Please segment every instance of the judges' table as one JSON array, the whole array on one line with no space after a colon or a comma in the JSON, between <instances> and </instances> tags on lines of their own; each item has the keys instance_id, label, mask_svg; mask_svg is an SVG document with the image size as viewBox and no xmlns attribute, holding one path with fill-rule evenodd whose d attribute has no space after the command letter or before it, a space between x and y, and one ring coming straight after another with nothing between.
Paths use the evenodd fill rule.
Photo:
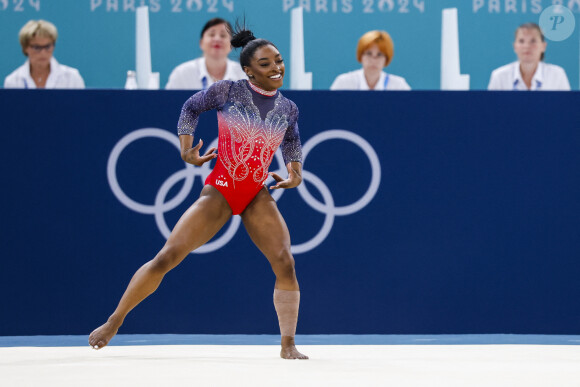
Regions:
<instances>
[{"instance_id":1,"label":"judges' table","mask_svg":"<svg viewBox=\"0 0 580 387\"><path fill-rule=\"evenodd\" d=\"M284 91L300 108L299 122L304 152L304 183L300 188L274 194L290 229L302 296L298 333L353 334L521 333L580 334L580 294L580 93L410 92L367 92ZM188 92L87 90L83 91L44 91L0 90L1 234L0 307L0 335L87 334L110 314L135 270L155 255L180 215L197 197L209 168L187 167L179 157L176 123ZM125 322L122 333L276 333L278 329L272 302L273 275L265 258L253 245L236 216L200 253L192 254L167 277L158 291L134 310ZM203 114L196 135L207 146L218 137L215 113ZM270 170L281 169L277 156Z\"/></svg>"}]
</instances>

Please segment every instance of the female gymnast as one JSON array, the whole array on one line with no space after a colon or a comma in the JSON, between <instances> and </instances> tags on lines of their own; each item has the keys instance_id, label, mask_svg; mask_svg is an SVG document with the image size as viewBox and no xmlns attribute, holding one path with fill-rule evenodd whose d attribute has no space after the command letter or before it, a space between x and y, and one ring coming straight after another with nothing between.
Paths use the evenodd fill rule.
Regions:
<instances>
[{"instance_id":1,"label":"female gymnast","mask_svg":"<svg viewBox=\"0 0 580 387\"><path fill-rule=\"evenodd\" d=\"M270 174L277 182L271 189L294 188L302 182L301 167L302 153L297 121L298 110L295 104L283 96L278 90L282 85L285 71L284 61L276 46L267 40L255 38L244 26L237 25L231 41L233 48L242 47L239 62L250 80L220 81L190 97L183 106L178 125L182 160L198 166L216 158L216 165L206 180L200 196L178 221L165 245L154 258L139 268L131 280L116 309L104 324L93 331L89 337L89 344L95 349L104 348L117 332L129 312L159 286L165 274L175 267L192 251L210 240L232 216L239 214L251 239L269 261L276 278L273 297L281 333L281 357L285 359L309 359L296 349L294 339L298 315L300 293L291 252L289 231L273 199L264 184ZM213 147L201 156L199 151L203 144L201 140L193 147L193 135L201 112L217 109L219 131L218 154ZM286 179L272 172L267 173L277 147L281 147L288 174Z\"/></svg>"}]
</instances>

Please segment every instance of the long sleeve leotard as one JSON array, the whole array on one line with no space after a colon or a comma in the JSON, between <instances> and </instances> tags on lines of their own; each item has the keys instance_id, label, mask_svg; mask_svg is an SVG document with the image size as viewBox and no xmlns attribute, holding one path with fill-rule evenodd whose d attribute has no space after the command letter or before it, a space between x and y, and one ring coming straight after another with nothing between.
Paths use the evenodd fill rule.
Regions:
<instances>
[{"instance_id":1,"label":"long sleeve leotard","mask_svg":"<svg viewBox=\"0 0 580 387\"><path fill-rule=\"evenodd\" d=\"M233 81L219 81L206 90L197 93L187 100L182 109L178 124L178 135L194 135L201 112L217 109L219 133L218 154L215 167L204 183L213 186L225 197L234 214L240 214L259 192L268 176L268 170L277 149L280 145L285 164L292 162L302 162L302 155L298 124L298 110L295 104L278 91L272 96L266 95L252 89L247 80Z\"/></svg>"}]
</instances>

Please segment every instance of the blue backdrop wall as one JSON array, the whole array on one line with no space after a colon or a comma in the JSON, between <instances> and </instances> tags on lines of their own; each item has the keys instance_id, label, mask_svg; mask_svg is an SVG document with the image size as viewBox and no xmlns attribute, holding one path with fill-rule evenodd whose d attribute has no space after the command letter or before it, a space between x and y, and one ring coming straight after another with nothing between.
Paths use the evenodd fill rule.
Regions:
<instances>
[{"instance_id":1,"label":"blue backdrop wall","mask_svg":"<svg viewBox=\"0 0 580 387\"><path fill-rule=\"evenodd\" d=\"M441 13L444 8L454 7L458 9L459 20L461 72L471 75L471 89L486 89L492 70L516 59L512 46L515 28L526 21L538 22L542 10L554 4L563 4L570 8L576 17L576 31L568 38L560 42L549 42L545 61L563 66L575 91L579 85L579 50L580 0L263 0L0 0L0 80L25 61L18 40L18 31L28 20L42 18L52 21L59 29L60 35L54 56L62 63L78 68L90 88L123 88L127 70L135 69L135 7L141 5L150 6L151 51L153 71L160 72L161 84L165 85L172 69L179 64L199 56L199 36L202 26L209 18L219 16L232 21L245 14L256 35L268 38L276 43L283 55L289 57L290 9L299 5L305 6L304 24L306 71L313 73L314 89L328 89L337 75L360 67L355 55L357 41L364 32L374 29L388 30L395 42L395 57L388 69L392 73L405 77L413 89L440 89Z\"/></svg>"},{"instance_id":2,"label":"blue backdrop wall","mask_svg":"<svg viewBox=\"0 0 580 387\"><path fill-rule=\"evenodd\" d=\"M444 333L517 333L580 334L580 172L579 93L401 92L378 94L363 92L289 91L285 94L300 106L300 126L305 152L305 191L288 190L277 200L291 231L302 294L299 333L431 334ZM154 256L164 242L163 225L171 228L201 190L200 169L186 169L177 152L175 128L180 109L190 93L162 91L52 91L0 90L0 173L3 179L0 194L0 335L87 334L110 314L135 270ZM167 276L159 291L136 308L127 320L121 333L277 333L277 323L272 303L273 276L268 264L235 220L207 253L193 254ZM196 134L208 144L217 137L215 114L205 113Z\"/></svg>"}]
</instances>

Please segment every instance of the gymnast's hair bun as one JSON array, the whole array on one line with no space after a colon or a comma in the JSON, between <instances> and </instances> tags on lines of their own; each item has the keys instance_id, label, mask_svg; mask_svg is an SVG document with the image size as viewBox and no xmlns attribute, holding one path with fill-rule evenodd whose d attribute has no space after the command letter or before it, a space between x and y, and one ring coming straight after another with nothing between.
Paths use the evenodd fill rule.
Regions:
<instances>
[{"instance_id":1,"label":"gymnast's hair bun","mask_svg":"<svg viewBox=\"0 0 580 387\"><path fill-rule=\"evenodd\" d=\"M249 42L256 39L256 38L250 30L242 29L235 31L233 36L231 40L231 45L235 48L241 47L245 47Z\"/></svg>"}]
</instances>

